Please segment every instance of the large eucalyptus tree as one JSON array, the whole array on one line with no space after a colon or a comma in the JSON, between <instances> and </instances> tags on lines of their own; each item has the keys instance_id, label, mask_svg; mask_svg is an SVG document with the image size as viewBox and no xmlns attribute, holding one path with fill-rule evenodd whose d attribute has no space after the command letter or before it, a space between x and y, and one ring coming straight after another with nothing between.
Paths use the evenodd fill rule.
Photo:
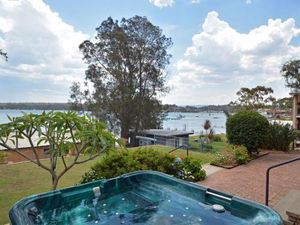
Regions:
<instances>
[{"instance_id":1,"label":"large eucalyptus tree","mask_svg":"<svg viewBox=\"0 0 300 225\"><path fill-rule=\"evenodd\" d=\"M166 93L168 89L165 85L165 80L166 74L165 70L171 56L166 50L172 45L171 39L166 37L158 26L153 25L146 17L135 16L128 19L123 18L121 21L114 20L110 17L101 23L101 25L96 29L97 33L94 39L84 41L79 47L84 56L84 60L88 65L86 72L86 80L92 83L94 87L94 91L92 95L92 101L94 105L93 111L105 120L115 120L120 122L121 132L121 136L127 138L129 134L130 129L136 131L147 128L156 128L160 126L162 109L161 103L158 97L162 94Z\"/></svg>"},{"instance_id":2,"label":"large eucalyptus tree","mask_svg":"<svg viewBox=\"0 0 300 225\"><path fill-rule=\"evenodd\" d=\"M286 86L290 88L294 91L300 91L300 60L298 59L294 60L292 60L285 63L282 67L281 72L286 82Z\"/></svg>"}]
</instances>

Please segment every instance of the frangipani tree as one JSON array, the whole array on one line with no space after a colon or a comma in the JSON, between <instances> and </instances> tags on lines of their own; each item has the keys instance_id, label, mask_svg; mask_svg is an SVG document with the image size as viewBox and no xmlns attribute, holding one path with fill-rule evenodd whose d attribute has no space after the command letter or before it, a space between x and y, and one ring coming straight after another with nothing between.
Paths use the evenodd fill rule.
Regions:
<instances>
[{"instance_id":1,"label":"frangipani tree","mask_svg":"<svg viewBox=\"0 0 300 225\"><path fill-rule=\"evenodd\" d=\"M49 172L52 178L52 189L55 190L61 177L68 171L76 165L83 163L96 158L102 153L114 148L116 141L115 137L105 129L105 125L100 121L87 116L80 116L73 112L53 112L45 113L39 114L23 114L23 116L12 118L9 117L10 122L5 124L0 124L0 146L15 152L45 170ZM26 139L33 153L34 157L32 158L24 154L18 147L18 141L21 139ZM37 146L49 144L49 161L41 161L38 153ZM74 156L70 157L72 160L65 160L70 150L74 150ZM63 165L63 170L57 170L57 164L60 159Z\"/></svg>"}]
</instances>

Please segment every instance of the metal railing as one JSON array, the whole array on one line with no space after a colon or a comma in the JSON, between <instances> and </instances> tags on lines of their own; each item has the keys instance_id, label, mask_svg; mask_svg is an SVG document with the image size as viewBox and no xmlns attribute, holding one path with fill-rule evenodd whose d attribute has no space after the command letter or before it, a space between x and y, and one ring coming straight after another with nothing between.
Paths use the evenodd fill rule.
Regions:
<instances>
[{"instance_id":1,"label":"metal railing","mask_svg":"<svg viewBox=\"0 0 300 225\"><path fill-rule=\"evenodd\" d=\"M292 163L296 161L299 161L300 159L300 157L298 157L281 163L276 164L268 168L266 172L266 182L265 199L265 205L269 206L268 205L269 201L269 183L270 171L275 168L288 164Z\"/></svg>"},{"instance_id":2,"label":"metal railing","mask_svg":"<svg viewBox=\"0 0 300 225\"><path fill-rule=\"evenodd\" d=\"M171 153L179 149L183 149L186 148L186 155L189 156L189 146L185 145L184 145L177 147L169 151L168 153Z\"/></svg>"}]
</instances>

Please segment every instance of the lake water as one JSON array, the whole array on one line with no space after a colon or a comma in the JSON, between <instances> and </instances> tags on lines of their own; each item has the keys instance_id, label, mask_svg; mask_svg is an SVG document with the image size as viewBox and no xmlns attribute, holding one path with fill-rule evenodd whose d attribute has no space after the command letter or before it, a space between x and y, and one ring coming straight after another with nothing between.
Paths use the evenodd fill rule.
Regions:
<instances>
[{"instance_id":1,"label":"lake water","mask_svg":"<svg viewBox=\"0 0 300 225\"><path fill-rule=\"evenodd\" d=\"M170 112L167 116L163 123L163 128L166 129L174 129L181 130L192 131L197 134L198 134L202 131L204 131L203 126L204 123L207 118L211 121L212 127L216 134L217 133L225 133L226 129L225 130L226 116L223 112L210 112L188 113L184 113Z\"/></svg>"},{"instance_id":2,"label":"lake water","mask_svg":"<svg viewBox=\"0 0 300 225\"><path fill-rule=\"evenodd\" d=\"M168 129L175 130L173 129L181 130L192 131L197 134L204 130L203 125L206 119L210 120L215 133L225 133L225 127L226 117L223 112L213 112L185 113L172 112L168 113L163 123L163 128ZM39 114L43 112L42 110L0 110L0 123L4 123L9 121L7 115L14 117L22 115L22 112L27 113L35 113Z\"/></svg>"}]
</instances>

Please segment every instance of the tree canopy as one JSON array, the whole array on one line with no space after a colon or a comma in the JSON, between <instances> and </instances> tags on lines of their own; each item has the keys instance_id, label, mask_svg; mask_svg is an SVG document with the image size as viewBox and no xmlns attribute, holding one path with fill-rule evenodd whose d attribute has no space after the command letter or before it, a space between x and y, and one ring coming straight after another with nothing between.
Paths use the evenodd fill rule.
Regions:
<instances>
[{"instance_id":1,"label":"tree canopy","mask_svg":"<svg viewBox=\"0 0 300 225\"><path fill-rule=\"evenodd\" d=\"M282 67L281 71L282 75L285 79L286 83L286 86L294 90L299 91L300 89L300 61L299 59L297 60L292 60L285 63Z\"/></svg>"},{"instance_id":2,"label":"tree canopy","mask_svg":"<svg viewBox=\"0 0 300 225\"><path fill-rule=\"evenodd\" d=\"M73 82L73 83L70 88L70 109L76 111L83 113L89 108L87 100L89 99L89 90L87 89L83 91L81 90L81 86L79 82ZM87 86L87 85L86 81L84 85Z\"/></svg>"},{"instance_id":3,"label":"tree canopy","mask_svg":"<svg viewBox=\"0 0 300 225\"><path fill-rule=\"evenodd\" d=\"M105 130L105 126L101 121L85 116L80 116L73 112L53 112L45 113L39 114L25 114L22 116L14 118L9 118L11 122L4 124L0 124L0 145L6 149L13 151L33 163L49 172L52 178L52 188L56 189L58 182L63 175L77 164L84 163L97 157L102 153L107 151L113 148L116 141L113 135L109 132ZM37 148L44 145L49 145L48 156L49 154L50 165L40 159ZM21 149L19 149L18 142L19 139L26 139L33 153L34 158L23 153ZM62 170L58 171L57 164L58 160L61 160L64 166ZM66 161L67 156L72 149L74 151L74 155L71 160Z\"/></svg>"},{"instance_id":4,"label":"tree canopy","mask_svg":"<svg viewBox=\"0 0 300 225\"><path fill-rule=\"evenodd\" d=\"M248 88L244 87L239 90L236 94L237 94L238 98L235 102L231 102L230 105L242 108L251 109L258 109L265 106L267 104L272 103L276 100L275 99L271 94L273 93L273 89L269 87L262 86L258 86L253 88Z\"/></svg>"},{"instance_id":5,"label":"tree canopy","mask_svg":"<svg viewBox=\"0 0 300 225\"><path fill-rule=\"evenodd\" d=\"M114 20L110 17L102 22L100 26L96 28L97 33L94 40L85 40L79 47L84 56L84 60L88 65L86 72L86 80L93 84L94 90L90 103L95 114L103 119L110 121L113 127L115 121L120 122L121 132L121 136L127 138L130 129L136 131L147 128L156 128L160 126L162 108L161 103L158 99L159 95L166 93L168 89L165 85L165 80L166 74L165 70L171 56L166 50L172 45L171 39L165 36L160 28L152 24L146 17L135 16L128 19L123 18L121 21Z\"/></svg>"},{"instance_id":6,"label":"tree canopy","mask_svg":"<svg viewBox=\"0 0 300 225\"><path fill-rule=\"evenodd\" d=\"M292 108L293 101L292 97L284 97L286 98L277 99L275 103L276 107L277 107L284 110L291 110Z\"/></svg>"}]
</instances>

